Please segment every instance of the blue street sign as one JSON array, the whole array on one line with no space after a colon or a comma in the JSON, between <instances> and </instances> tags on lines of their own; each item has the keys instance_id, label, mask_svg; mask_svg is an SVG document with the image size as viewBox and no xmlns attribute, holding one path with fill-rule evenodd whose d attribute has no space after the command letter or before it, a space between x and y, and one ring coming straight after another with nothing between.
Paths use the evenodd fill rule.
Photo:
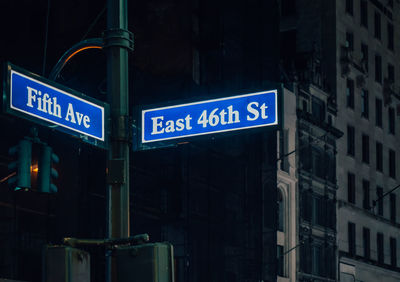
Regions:
<instances>
[{"instance_id":1,"label":"blue street sign","mask_svg":"<svg viewBox=\"0 0 400 282\"><path fill-rule=\"evenodd\" d=\"M185 104L145 110L142 111L142 143L146 143L158 141L162 141L179 138L239 130L260 127L278 125L278 90L266 91L225 98L216 99Z\"/></svg>"},{"instance_id":2,"label":"blue street sign","mask_svg":"<svg viewBox=\"0 0 400 282\"><path fill-rule=\"evenodd\" d=\"M60 127L70 130L72 135L83 135L98 140L96 141L105 142L105 122L106 114L105 103L96 100L83 95L78 92L66 88L33 74L23 71L17 71L10 65L8 65L8 77L7 110L12 113L23 113L22 116L30 120L37 121L36 119L47 122Z\"/></svg>"}]
</instances>

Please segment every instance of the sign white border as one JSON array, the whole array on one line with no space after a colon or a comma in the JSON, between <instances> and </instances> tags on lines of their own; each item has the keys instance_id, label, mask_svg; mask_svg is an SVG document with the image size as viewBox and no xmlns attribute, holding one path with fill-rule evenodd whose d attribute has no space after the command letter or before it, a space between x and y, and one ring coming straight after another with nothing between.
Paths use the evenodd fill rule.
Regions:
<instances>
[{"instance_id":1,"label":"sign white border","mask_svg":"<svg viewBox=\"0 0 400 282\"><path fill-rule=\"evenodd\" d=\"M252 128L264 127L269 126L277 125L279 123L278 116L278 89L263 91L259 92L246 94L235 96L213 99L202 101L171 106L161 107L152 109L142 110L142 143L148 143L162 141L177 139L189 137L205 135L226 132L241 130ZM144 139L144 117L145 113L153 111L176 108L193 105L220 101L240 98L254 96L263 94L268 93L274 93L275 103L275 122L273 123L264 124L251 126L242 127L230 129L226 129L208 132L198 133L187 135L170 137L168 138L163 138L155 140L148 140L148 141Z\"/></svg>"},{"instance_id":2,"label":"sign white border","mask_svg":"<svg viewBox=\"0 0 400 282\"><path fill-rule=\"evenodd\" d=\"M98 105L69 93L45 83L26 75L11 69L10 78L10 105L9 103L11 109L22 112L29 115L48 122L68 129L99 140L105 141L105 127L104 108ZM13 78L13 72L25 78L33 81L44 86L52 89L63 94L91 105L100 109L102 118L102 137L100 138L91 134L89 134L80 130L72 128L63 124L57 122L35 114L21 109L13 106L12 100L13 98L12 88Z\"/></svg>"}]
</instances>

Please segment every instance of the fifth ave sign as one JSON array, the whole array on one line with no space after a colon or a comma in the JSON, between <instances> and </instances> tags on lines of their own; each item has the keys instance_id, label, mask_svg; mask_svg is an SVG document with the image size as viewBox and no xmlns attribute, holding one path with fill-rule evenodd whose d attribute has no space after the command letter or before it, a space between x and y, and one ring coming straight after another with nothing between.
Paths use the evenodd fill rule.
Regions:
<instances>
[{"instance_id":1,"label":"fifth ave sign","mask_svg":"<svg viewBox=\"0 0 400 282\"><path fill-rule=\"evenodd\" d=\"M101 102L77 92L35 75L26 72L8 65L8 95L7 107L8 111L12 113L16 112L21 114L26 118L34 121L38 119L69 130L78 134L90 137L102 142L105 142L105 129L106 107L105 103Z\"/></svg>"}]
</instances>

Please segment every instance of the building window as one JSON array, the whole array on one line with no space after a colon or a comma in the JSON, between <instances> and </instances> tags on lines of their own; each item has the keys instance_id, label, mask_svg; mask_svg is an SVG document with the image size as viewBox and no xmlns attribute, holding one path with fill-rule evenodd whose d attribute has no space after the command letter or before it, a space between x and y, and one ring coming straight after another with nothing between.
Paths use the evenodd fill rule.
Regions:
<instances>
[{"instance_id":1,"label":"building window","mask_svg":"<svg viewBox=\"0 0 400 282\"><path fill-rule=\"evenodd\" d=\"M348 173L348 202L351 203L355 204L355 175L352 173Z\"/></svg>"},{"instance_id":2,"label":"building window","mask_svg":"<svg viewBox=\"0 0 400 282\"><path fill-rule=\"evenodd\" d=\"M395 267L397 267L397 244L396 239L391 237L390 240L390 245L391 261L391 265Z\"/></svg>"},{"instance_id":3,"label":"building window","mask_svg":"<svg viewBox=\"0 0 400 282\"><path fill-rule=\"evenodd\" d=\"M280 168L282 171L289 172L289 163L287 154L288 152L288 130L286 129L281 129L283 130L279 130L279 152L280 164Z\"/></svg>"},{"instance_id":4,"label":"building window","mask_svg":"<svg viewBox=\"0 0 400 282\"><path fill-rule=\"evenodd\" d=\"M306 100L302 100L302 109L304 112L308 112L308 104Z\"/></svg>"},{"instance_id":5,"label":"building window","mask_svg":"<svg viewBox=\"0 0 400 282\"><path fill-rule=\"evenodd\" d=\"M351 156L354 156L355 154L355 130L353 126L349 126L348 124L347 129L347 154Z\"/></svg>"},{"instance_id":6,"label":"building window","mask_svg":"<svg viewBox=\"0 0 400 282\"><path fill-rule=\"evenodd\" d=\"M301 271L307 273L311 273L312 257L312 250L310 241L307 237L307 239L305 239L303 244L300 247L300 267Z\"/></svg>"},{"instance_id":7,"label":"building window","mask_svg":"<svg viewBox=\"0 0 400 282\"><path fill-rule=\"evenodd\" d=\"M393 65L389 64L388 65L388 79L389 85L394 83L395 79L395 67Z\"/></svg>"},{"instance_id":8,"label":"building window","mask_svg":"<svg viewBox=\"0 0 400 282\"><path fill-rule=\"evenodd\" d=\"M363 208L369 210L370 208L370 185L369 181L365 180L364 179L362 183L363 189Z\"/></svg>"},{"instance_id":9,"label":"building window","mask_svg":"<svg viewBox=\"0 0 400 282\"><path fill-rule=\"evenodd\" d=\"M356 252L355 246L356 248L356 244L355 240L356 236L355 232L356 232L355 228L355 224L351 222L348 222L348 251L350 256L355 256Z\"/></svg>"},{"instance_id":10,"label":"building window","mask_svg":"<svg viewBox=\"0 0 400 282\"><path fill-rule=\"evenodd\" d=\"M363 241L364 257L367 259L371 258L370 257L370 231L369 229L364 227L363 230Z\"/></svg>"},{"instance_id":11,"label":"building window","mask_svg":"<svg viewBox=\"0 0 400 282\"><path fill-rule=\"evenodd\" d=\"M368 91L364 89L362 89L361 92L361 116L367 119L368 119L369 115L369 98Z\"/></svg>"},{"instance_id":12,"label":"building window","mask_svg":"<svg viewBox=\"0 0 400 282\"><path fill-rule=\"evenodd\" d=\"M388 79L390 83L393 83L395 79L394 70L394 66L392 64L388 64Z\"/></svg>"},{"instance_id":13,"label":"building window","mask_svg":"<svg viewBox=\"0 0 400 282\"><path fill-rule=\"evenodd\" d=\"M316 245L313 246L313 251L312 270L312 274L320 276L323 276L324 274L322 270L323 270L323 263L324 265L323 258L322 253L323 253L321 245L316 244Z\"/></svg>"},{"instance_id":14,"label":"building window","mask_svg":"<svg viewBox=\"0 0 400 282\"><path fill-rule=\"evenodd\" d=\"M378 263L382 264L384 263L384 259L383 238L383 234L381 233L377 233L377 257Z\"/></svg>"},{"instance_id":15,"label":"building window","mask_svg":"<svg viewBox=\"0 0 400 282\"><path fill-rule=\"evenodd\" d=\"M353 4L354 6L353 0L346 0L346 12L351 15L353 15Z\"/></svg>"},{"instance_id":16,"label":"building window","mask_svg":"<svg viewBox=\"0 0 400 282\"><path fill-rule=\"evenodd\" d=\"M364 134L362 136L362 161L365 163L369 164L369 136Z\"/></svg>"},{"instance_id":17,"label":"building window","mask_svg":"<svg viewBox=\"0 0 400 282\"><path fill-rule=\"evenodd\" d=\"M389 133L391 134L395 134L395 113L394 108L390 107L388 109L388 121Z\"/></svg>"},{"instance_id":18,"label":"building window","mask_svg":"<svg viewBox=\"0 0 400 282\"><path fill-rule=\"evenodd\" d=\"M322 226L327 226L328 224L327 214L328 204L325 198L318 196L315 195L313 198L313 206L312 213L313 223Z\"/></svg>"},{"instance_id":19,"label":"building window","mask_svg":"<svg viewBox=\"0 0 400 282\"><path fill-rule=\"evenodd\" d=\"M300 247L300 270L305 273L313 274L319 276L333 278L335 277L335 248L331 245L327 245L313 238L305 238L304 243Z\"/></svg>"},{"instance_id":20,"label":"building window","mask_svg":"<svg viewBox=\"0 0 400 282\"><path fill-rule=\"evenodd\" d=\"M296 0L281 0L281 15L284 16L290 16L295 14L296 12Z\"/></svg>"},{"instance_id":21,"label":"building window","mask_svg":"<svg viewBox=\"0 0 400 282\"><path fill-rule=\"evenodd\" d=\"M324 122L325 120L325 106L324 102L320 99L316 97L313 96L312 99L312 115L316 120L320 122Z\"/></svg>"},{"instance_id":22,"label":"building window","mask_svg":"<svg viewBox=\"0 0 400 282\"><path fill-rule=\"evenodd\" d=\"M314 194L308 190L306 190L301 193L301 198L300 215L303 220L310 222L314 224L333 229L335 229L336 225L336 216L335 209L336 211L336 206L334 201L320 195Z\"/></svg>"},{"instance_id":23,"label":"building window","mask_svg":"<svg viewBox=\"0 0 400 282\"><path fill-rule=\"evenodd\" d=\"M277 258L278 264L277 275L283 277L284 275L284 247L279 245L277 245Z\"/></svg>"},{"instance_id":24,"label":"building window","mask_svg":"<svg viewBox=\"0 0 400 282\"><path fill-rule=\"evenodd\" d=\"M368 4L366 0L361 0L360 3L360 17L361 25L367 28L368 28Z\"/></svg>"},{"instance_id":25,"label":"building window","mask_svg":"<svg viewBox=\"0 0 400 282\"><path fill-rule=\"evenodd\" d=\"M284 230L284 205L282 193L280 190L281 189L278 189L277 194L277 198L278 214L277 219L278 217L278 223L277 230L283 232Z\"/></svg>"},{"instance_id":26,"label":"building window","mask_svg":"<svg viewBox=\"0 0 400 282\"><path fill-rule=\"evenodd\" d=\"M346 93L347 101L347 107L354 109L354 81L350 79L347 79Z\"/></svg>"},{"instance_id":27,"label":"building window","mask_svg":"<svg viewBox=\"0 0 400 282\"><path fill-rule=\"evenodd\" d=\"M389 150L389 176L395 179L396 177L396 158L395 151L390 149Z\"/></svg>"},{"instance_id":28,"label":"building window","mask_svg":"<svg viewBox=\"0 0 400 282\"><path fill-rule=\"evenodd\" d=\"M382 200L383 192L383 188L378 186L377 189L377 198L376 202L378 209L377 207L378 213L378 215L383 216L383 198Z\"/></svg>"},{"instance_id":29,"label":"building window","mask_svg":"<svg viewBox=\"0 0 400 282\"><path fill-rule=\"evenodd\" d=\"M347 47L349 51L354 51L354 38L353 33L349 32L346 32L346 47Z\"/></svg>"},{"instance_id":30,"label":"building window","mask_svg":"<svg viewBox=\"0 0 400 282\"><path fill-rule=\"evenodd\" d=\"M324 155L325 171L325 178L329 181L330 181L334 183L336 182L336 160L335 156L333 152L325 152Z\"/></svg>"},{"instance_id":31,"label":"building window","mask_svg":"<svg viewBox=\"0 0 400 282\"><path fill-rule=\"evenodd\" d=\"M390 219L394 224L396 221L396 195L392 193L391 195L390 193Z\"/></svg>"},{"instance_id":32,"label":"building window","mask_svg":"<svg viewBox=\"0 0 400 282\"><path fill-rule=\"evenodd\" d=\"M376 97L375 104L375 114L376 126L381 127L382 127L382 100L377 98Z\"/></svg>"},{"instance_id":33,"label":"building window","mask_svg":"<svg viewBox=\"0 0 400 282\"><path fill-rule=\"evenodd\" d=\"M379 83L382 83L382 59L380 55L375 55L375 81Z\"/></svg>"},{"instance_id":34,"label":"building window","mask_svg":"<svg viewBox=\"0 0 400 282\"><path fill-rule=\"evenodd\" d=\"M321 150L314 148L313 147L312 154L312 167L314 172L316 176L321 178L325 178L326 174L325 173L325 168L320 165L322 161L323 163L324 161L324 156L322 150Z\"/></svg>"},{"instance_id":35,"label":"building window","mask_svg":"<svg viewBox=\"0 0 400 282\"><path fill-rule=\"evenodd\" d=\"M387 36L388 40L387 45L388 49L392 50L393 52L394 48L394 29L392 24L388 22L387 25Z\"/></svg>"},{"instance_id":36,"label":"building window","mask_svg":"<svg viewBox=\"0 0 400 282\"><path fill-rule=\"evenodd\" d=\"M379 12L376 11L375 13L374 20L374 34L375 38L380 39L381 39L381 17L379 13Z\"/></svg>"},{"instance_id":37,"label":"building window","mask_svg":"<svg viewBox=\"0 0 400 282\"><path fill-rule=\"evenodd\" d=\"M383 147L382 143L378 142L376 142L376 167L377 171L383 172Z\"/></svg>"},{"instance_id":38,"label":"building window","mask_svg":"<svg viewBox=\"0 0 400 282\"><path fill-rule=\"evenodd\" d=\"M368 72L368 61L369 63L368 56L369 52L368 51L368 45L364 44L361 44L361 65L366 72Z\"/></svg>"}]
</instances>

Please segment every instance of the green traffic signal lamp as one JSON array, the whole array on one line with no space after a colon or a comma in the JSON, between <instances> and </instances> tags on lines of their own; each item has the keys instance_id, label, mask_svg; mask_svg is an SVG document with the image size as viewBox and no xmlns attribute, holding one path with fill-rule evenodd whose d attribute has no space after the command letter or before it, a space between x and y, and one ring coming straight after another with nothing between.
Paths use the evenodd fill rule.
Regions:
<instances>
[{"instance_id":1,"label":"green traffic signal lamp","mask_svg":"<svg viewBox=\"0 0 400 282\"><path fill-rule=\"evenodd\" d=\"M9 170L13 176L8 179L8 184L13 187L15 191L24 189L25 190L29 190L31 187L31 168L32 146L32 142L23 138L16 146L10 148L8 154L16 159L8 165Z\"/></svg>"},{"instance_id":2,"label":"green traffic signal lamp","mask_svg":"<svg viewBox=\"0 0 400 282\"><path fill-rule=\"evenodd\" d=\"M52 165L59 162L59 158L53 151L51 147L47 145L42 145L39 158L38 165L38 191L44 193L56 193L59 189L52 183L52 179L58 178L58 174L57 170Z\"/></svg>"}]
</instances>

